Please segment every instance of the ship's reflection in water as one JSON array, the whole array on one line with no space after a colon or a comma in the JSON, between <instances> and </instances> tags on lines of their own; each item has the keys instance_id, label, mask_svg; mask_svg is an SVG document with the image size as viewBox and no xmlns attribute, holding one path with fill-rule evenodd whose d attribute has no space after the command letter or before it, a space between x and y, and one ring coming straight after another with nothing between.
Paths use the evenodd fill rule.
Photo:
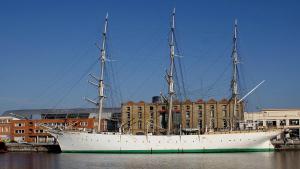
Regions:
<instances>
[{"instance_id":1,"label":"ship's reflection in water","mask_svg":"<svg viewBox=\"0 0 300 169\"><path fill-rule=\"evenodd\" d=\"M128 169L163 169L167 168L178 169L188 168L189 169L195 168L196 169L214 169L218 168L227 169L259 169L300 169L300 151L286 151L284 152L268 152L246 153L230 153L186 154L68 154L60 153L62 154L40 153L8 153L0 154L0 168L3 169L99 169L108 168L119 169L123 168Z\"/></svg>"}]
</instances>

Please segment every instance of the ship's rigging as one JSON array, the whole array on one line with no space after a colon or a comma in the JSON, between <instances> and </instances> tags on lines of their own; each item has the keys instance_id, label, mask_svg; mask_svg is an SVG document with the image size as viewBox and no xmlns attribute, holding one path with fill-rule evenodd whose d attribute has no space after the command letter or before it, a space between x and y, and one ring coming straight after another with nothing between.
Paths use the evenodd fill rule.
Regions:
<instances>
[{"instance_id":1,"label":"ship's rigging","mask_svg":"<svg viewBox=\"0 0 300 169\"><path fill-rule=\"evenodd\" d=\"M238 109L237 105L238 99L238 64L239 64L237 48L237 20L235 20L234 29L233 39L233 43L232 58L232 67L233 65L232 73L231 90L231 100L233 100L233 111L230 124L231 124L231 129L237 127L236 124L236 119L235 121L238 111L237 113Z\"/></svg>"},{"instance_id":2,"label":"ship's rigging","mask_svg":"<svg viewBox=\"0 0 300 169\"><path fill-rule=\"evenodd\" d=\"M173 96L175 95L174 86L173 74L174 72L174 66L175 48L174 40L175 22L175 7L172 14L172 19L171 30L169 46L170 46L170 63L169 70L167 73L166 77L168 85L168 113L168 130L167 134L169 135L171 134L172 120Z\"/></svg>"},{"instance_id":3,"label":"ship's rigging","mask_svg":"<svg viewBox=\"0 0 300 169\"><path fill-rule=\"evenodd\" d=\"M87 81L98 88L98 101L95 101L91 99L85 98L88 101L94 104L98 107L98 122L97 131L98 133L102 131L102 124L101 122L104 105L108 106L108 102L109 100L112 108L114 105L115 98L119 97L113 93L119 93L120 101L122 100L122 96L120 90L114 92L111 88L116 87L118 89L120 89L113 85L115 85L116 81L115 77L115 73L112 64L108 64L113 61L115 60L112 60L110 55L108 55L107 50L108 46L107 45L107 40L108 20L108 13L105 18L104 25L104 27L102 35L102 41L100 49L100 58L99 56L100 64L100 73L99 78L91 74L89 74L93 81ZM104 101L108 94L110 101L109 99L105 105Z\"/></svg>"}]
</instances>

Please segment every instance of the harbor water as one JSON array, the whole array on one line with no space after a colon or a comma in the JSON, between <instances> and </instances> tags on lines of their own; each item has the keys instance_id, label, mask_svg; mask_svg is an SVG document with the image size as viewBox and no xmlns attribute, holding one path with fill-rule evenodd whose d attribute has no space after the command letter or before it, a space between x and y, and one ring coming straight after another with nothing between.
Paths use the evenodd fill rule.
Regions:
<instances>
[{"instance_id":1,"label":"harbor water","mask_svg":"<svg viewBox=\"0 0 300 169\"><path fill-rule=\"evenodd\" d=\"M87 154L57 153L59 154L51 153L38 153L34 152L30 153L4 153L0 154L0 169L40 169L38 168L47 169L104 169L108 168L119 169L163 169L167 168L178 169L215 169L219 168L226 169L252 169L256 168L265 169L300 169L300 151L282 151L280 152L266 152L244 153L218 153L196 154Z\"/></svg>"}]
</instances>

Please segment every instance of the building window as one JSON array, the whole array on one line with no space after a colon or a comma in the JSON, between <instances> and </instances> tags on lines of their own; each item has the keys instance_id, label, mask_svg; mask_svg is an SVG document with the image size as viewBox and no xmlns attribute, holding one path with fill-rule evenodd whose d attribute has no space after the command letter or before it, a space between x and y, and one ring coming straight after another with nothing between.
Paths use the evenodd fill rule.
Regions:
<instances>
[{"instance_id":1,"label":"building window","mask_svg":"<svg viewBox=\"0 0 300 169\"><path fill-rule=\"evenodd\" d=\"M127 112L127 118L130 119L130 112Z\"/></svg>"},{"instance_id":2,"label":"building window","mask_svg":"<svg viewBox=\"0 0 300 169\"><path fill-rule=\"evenodd\" d=\"M153 110L153 106L150 106L150 110Z\"/></svg>"},{"instance_id":3,"label":"building window","mask_svg":"<svg viewBox=\"0 0 300 169\"><path fill-rule=\"evenodd\" d=\"M153 121L151 119L150 124L150 128L153 129L154 127Z\"/></svg>"},{"instance_id":4,"label":"building window","mask_svg":"<svg viewBox=\"0 0 300 169\"><path fill-rule=\"evenodd\" d=\"M267 122L267 127L272 127L276 126L276 121L267 121L266 124Z\"/></svg>"},{"instance_id":5,"label":"building window","mask_svg":"<svg viewBox=\"0 0 300 169\"><path fill-rule=\"evenodd\" d=\"M289 122L290 124L288 125L299 125L299 120L297 119L290 119Z\"/></svg>"},{"instance_id":6,"label":"building window","mask_svg":"<svg viewBox=\"0 0 300 169\"><path fill-rule=\"evenodd\" d=\"M224 104L222 107L223 110L226 110L227 108L226 104L225 106Z\"/></svg>"},{"instance_id":7,"label":"building window","mask_svg":"<svg viewBox=\"0 0 300 169\"><path fill-rule=\"evenodd\" d=\"M210 109L214 109L214 105L210 105Z\"/></svg>"},{"instance_id":8,"label":"building window","mask_svg":"<svg viewBox=\"0 0 300 169\"><path fill-rule=\"evenodd\" d=\"M15 130L16 135L17 134L21 134L24 133L24 130Z\"/></svg>"},{"instance_id":9,"label":"building window","mask_svg":"<svg viewBox=\"0 0 300 169\"><path fill-rule=\"evenodd\" d=\"M80 125L83 126L87 126L89 124L86 122L80 122Z\"/></svg>"},{"instance_id":10,"label":"building window","mask_svg":"<svg viewBox=\"0 0 300 169\"><path fill-rule=\"evenodd\" d=\"M162 110L166 110L166 107L164 106L162 106Z\"/></svg>"},{"instance_id":11,"label":"building window","mask_svg":"<svg viewBox=\"0 0 300 169\"><path fill-rule=\"evenodd\" d=\"M213 118L211 121L211 128L215 128L215 124Z\"/></svg>"},{"instance_id":12,"label":"building window","mask_svg":"<svg viewBox=\"0 0 300 169\"><path fill-rule=\"evenodd\" d=\"M224 128L227 128L227 120L225 119L223 119L223 124Z\"/></svg>"},{"instance_id":13,"label":"building window","mask_svg":"<svg viewBox=\"0 0 300 169\"><path fill-rule=\"evenodd\" d=\"M154 117L154 112L150 112L150 118L153 119Z\"/></svg>"},{"instance_id":14,"label":"building window","mask_svg":"<svg viewBox=\"0 0 300 169\"><path fill-rule=\"evenodd\" d=\"M202 118L202 111L201 109L198 113L198 118Z\"/></svg>"},{"instance_id":15,"label":"building window","mask_svg":"<svg viewBox=\"0 0 300 169\"><path fill-rule=\"evenodd\" d=\"M25 125L25 123L15 123L15 127L24 127Z\"/></svg>"},{"instance_id":16,"label":"building window","mask_svg":"<svg viewBox=\"0 0 300 169\"><path fill-rule=\"evenodd\" d=\"M128 121L127 124L128 130L130 127L130 121Z\"/></svg>"},{"instance_id":17,"label":"building window","mask_svg":"<svg viewBox=\"0 0 300 169\"><path fill-rule=\"evenodd\" d=\"M202 128L202 120L200 120L202 119L198 120L198 128Z\"/></svg>"},{"instance_id":18,"label":"building window","mask_svg":"<svg viewBox=\"0 0 300 169\"><path fill-rule=\"evenodd\" d=\"M186 106L186 109L189 110L190 108L190 106Z\"/></svg>"},{"instance_id":19,"label":"building window","mask_svg":"<svg viewBox=\"0 0 300 169\"><path fill-rule=\"evenodd\" d=\"M142 108L143 107L138 107L138 111L139 109L141 112Z\"/></svg>"},{"instance_id":20,"label":"building window","mask_svg":"<svg viewBox=\"0 0 300 169\"><path fill-rule=\"evenodd\" d=\"M222 116L225 117L227 116L227 111L226 110L222 110Z\"/></svg>"},{"instance_id":21,"label":"building window","mask_svg":"<svg viewBox=\"0 0 300 169\"><path fill-rule=\"evenodd\" d=\"M210 114L213 119L214 115L214 110L211 110L210 113Z\"/></svg>"},{"instance_id":22,"label":"building window","mask_svg":"<svg viewBox=\"0 0 300 169\"><path fill-rule=\"evenodd\" d=\"M142 112L139 112L138 115L139 119L142 119Z\"/></svg>"},{"instance_id":23,"label":"building window","mask_svg":"<svg viewBox=\"0 0 300 169\"><path fill-rule=\"evenodd\" d=\"M189 119L190 117L190 112L188 110L186 113L186 119Z\"/></svg>"},{"instance_id":24,"label":"building window","mask_svg":"<svg viewBox=\"0 0 300 169\"><path fill-rule=\"evenodd\" d=\"M186 122L186 128L190 128L190 121L188 119Z\"/></svg>"},{"instance_id":25,"label":"building window","mask_svg":"<svg viewBox=\"0 0 300 169\"><path fill-rule=\"evenodd\" d=\"M200 110L202 110L202 105L199 105L198 108Z\"/></svg>"},{"instance_id":26,"label":"building window","mask_svg":"<svg viewBox=\"0 0 300 169\"><path fill-rule=\"evenodd\" d=\"M127 107L127 111L130 111L130 107Z\"/></svg>"},{"instance_id":27,"label":"building window","mask_svg":"<svg viewBox=\"0 0 300 169\"><path fill-rule=\"evenodd\" d=\"M285 126L286 124L286 120L280 120L280 126Z\"/></svg>"},{"instance_id":28,"label":"building window","mask_svg":"<svg viewBox=\"0 0 300 169\"><path fill-rule=\"evenodd\" d=\"M141 129L142 129L142 121L140 119L138 122L138 128Z\"/></svg>"}]
</instances>

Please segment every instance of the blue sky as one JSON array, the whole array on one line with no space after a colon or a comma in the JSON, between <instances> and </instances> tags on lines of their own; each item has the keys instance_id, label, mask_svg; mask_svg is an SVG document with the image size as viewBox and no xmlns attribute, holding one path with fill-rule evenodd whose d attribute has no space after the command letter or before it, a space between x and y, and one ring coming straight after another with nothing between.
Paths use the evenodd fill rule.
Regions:
<instances>
[{"instance_id":1,"label":"blue sky","mask_svg":"<svg viewBox=\"0 0 300 169\"><path fill-rule=\"evenodd\" d=\"M300 4L297 0L275 1L246 0L242 1L233 0L203 1L162 1L130 0L125 2L120 0L104 1L30 1L0 1L0 113L8 109L81 107L92 106L83 100L83 96L96 97L96 89L87 83L88 78L87 73L92 72L97 75L98 65L94 63L100 53L94 43L100 43L105 14L109 11L109 53L116 62L113 62L116 81L115 85L119 87L121 91L122 101L132 100L137 101L141 100L150 101L153 95L158 95L160 91L166 92L166 84L163 76L168 65L168 38L170 14L173 7L176 7L176 33L178 46L183 56L182 61L184 78L189 98L193 99L200 98L208 99L212 97L219 99L229 97L230 61L233 22L237 17L239 28L239 52L241 59L241 70L244 84L243 88L249 90L261 81L267 81L252 95L248 99L249 110L255 111L256 107L267 108L291 108L300 107L300 92L299 88L300 58L299 54L300 36L300 13L298 9Z\"/></svg>"}]
</instances>

